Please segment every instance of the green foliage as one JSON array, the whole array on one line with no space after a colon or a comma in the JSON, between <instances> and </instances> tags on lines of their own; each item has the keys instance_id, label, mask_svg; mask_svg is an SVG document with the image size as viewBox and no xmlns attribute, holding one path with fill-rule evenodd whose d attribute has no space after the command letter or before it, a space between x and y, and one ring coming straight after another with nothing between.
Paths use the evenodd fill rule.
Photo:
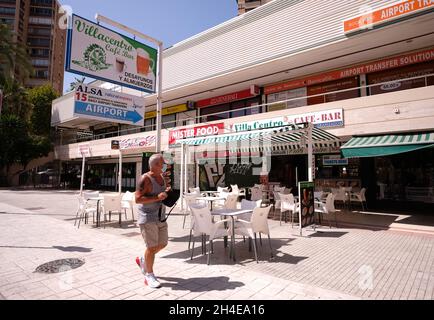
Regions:
<instances>
[{"instance_id":1,"label":"green foliage","mask_svg":"<svg viewBox=\"0 0 434 320\"><path fill-rule=\"evenodd\" d=\"M51 107L52 101L58 96L54 89L49 85L31 89L24 88L24 83L33 70L31 64L30 59L25 47L16 41L9 27L0 23L0 88L3 92L3 106L0 118L0 171L6 168L6 175L14 163L22 164L25 168L31 160L48 155L53 147L50 141L50 129Z\"/></svg>"},{"instance_id":2,"label":"green foliage","mask_svg":"<svg viewBox=\"0 0 434 320\"><path fill-rule=\"evenodd\" d=\"M5 114L15 115L29 122L31 113L32 106L29 97L28 91L21 83L14 79L8 79L2 83L0 83L0 87L3 91L4 98L3 99L3 104L2 113Z\"/></svg>"},{"instance_id":3,"label":"green foliage","mask_svg":"<svg viewBox=\"0 0 434 320\"><path fill-rule=\"evenodd\" d=\"M29 100L33 107L32 112L30 119L31 129L32 133L48 137L50 133L51 111L52 101L58 97L58 95L51 85L46 85L34 88L29 90Z\"/></svg>"},{"instance_id":4,"label":"green foliage","mask_svg":"<svg viewBox=\"0 0 434 320\"><path fill-rule=\"evenodd\" d=\"M33 70L28 53L24 45L16 41L10 28L4 24L0 24L0 82L2 83L11 79L16 79L20 82L22 82L32 74Z\"/></svg>"}]
</instances>

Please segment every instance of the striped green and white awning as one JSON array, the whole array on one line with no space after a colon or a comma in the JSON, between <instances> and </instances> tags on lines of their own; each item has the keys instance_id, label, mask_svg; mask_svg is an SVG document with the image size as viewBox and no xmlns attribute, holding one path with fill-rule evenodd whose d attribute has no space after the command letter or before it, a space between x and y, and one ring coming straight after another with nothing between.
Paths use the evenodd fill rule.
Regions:
<instances>
[{"instance_id":1,"label":"striped green and white awning","mask_svg":"<svg viewBox=\"0 0 434 320\"><path fill-rule=\"evenodd\" d=\"M386 135L376 136L354 137L343 146L341 148L342 155L346 158L357 157L369 157L384 156L396 154L413 151L434 146L434 132L430 133L416 133L406 134Z\"/></svg>"},{"instance_id":2,"label":"striped green and white awning","mask_svg":"<svg viewBox=\"0 0 434 320\"><path fill-rule=\"evenodd\" d=\"M245 132L227 134L212 136L183 139L177 140L177 143L192 146L216 146L221 150L224 148L231 151L251 152L258 151L277 151L291 149L307 148L306 133L308 129L301 129L293 130L288 126L283 128L267 129ZM338 137L322 129L313 127L312 132L313 148L340 147L341 143Z\"/></svg>"}]
</instances>

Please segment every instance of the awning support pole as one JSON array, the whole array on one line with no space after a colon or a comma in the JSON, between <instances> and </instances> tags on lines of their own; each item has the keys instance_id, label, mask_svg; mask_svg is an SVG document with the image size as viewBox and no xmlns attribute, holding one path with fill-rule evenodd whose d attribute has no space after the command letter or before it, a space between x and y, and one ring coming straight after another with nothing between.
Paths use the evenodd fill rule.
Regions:
<instances>
[{"instance_id":1,"label":"awning support pole","mask_svg":"<svg viewBox=\"0 0 434 320\"><path fill-rule=\"evenodd\" d=\"M85 158L86 158L83 152L82 155L82 167L81 174L80 191L80 196L82 196L83 190L84 178L85 162Z\"/></svg>"},{"instance_id":2,"label":"awning support pole","mask_svg":"<svg viewBox=\"0 0 434 320\"><path fill-rule=\"evenodd\" d=\"M309 123L308 126L307 134L308 150L308 176L309 182L313 182L313 152L312 133L312 123Z\"/></svg>"},{"instance_id":3,"label":"awning support pole","mask_svg":"<svg viewBox=\"0 0 434 320\"><path fill-rule=\"evenodd\" d=\"M184 180L183 178L184 184L184 188L185 192L187 192L189 191L188 186L188 166L189 152L189 148L187 144L185 147L184 158L185 156L184 167Z\"/></svg>"},{"instance_id":4,"label":"awning support pole","mask_svg":"<svg viewBox=\"0 0 434 320\"><path fill-rule=\"evenodd\" d=\"M118 176L119 182L118 180L119 190L119 194L123 193L122 192L122 152L123 151L119 150L119 171Z\"/></svg>"},{"instance_id":5,"label":"awning support pole","mask_svg":"<svg viewBox=\"0 0 434 320\"><path fill-rule=\"evenodd\" d=\"M181 159L180 178L180 187L181 205L181 210L183 213L184 209L184 196L183 198L184 192L184 183L183 179L184 173L184 151L185 145L183 144L181 144Z\"/></svg>"}]
</instances>

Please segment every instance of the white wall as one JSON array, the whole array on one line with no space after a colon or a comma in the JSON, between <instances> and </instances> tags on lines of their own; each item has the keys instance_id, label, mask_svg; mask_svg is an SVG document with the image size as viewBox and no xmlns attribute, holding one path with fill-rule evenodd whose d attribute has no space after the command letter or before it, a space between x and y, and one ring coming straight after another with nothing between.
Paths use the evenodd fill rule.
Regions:
<instances>
[{"instance_id":1,"label":"white wall","mask_svg":"<svg viewBox=\"0 0 434 320\"><path fill-rule=\"evenodd\" d=\"M370 7L374 9L397 2L394 0L326 0L322 1L312 0L276 0L266 5L237 17L179 43L164 51L163 88L166 90L247 67L334 42L347 39L343 31L343 21L347 19L360 14L362 8Z\"/></svg>"}]
</instances>

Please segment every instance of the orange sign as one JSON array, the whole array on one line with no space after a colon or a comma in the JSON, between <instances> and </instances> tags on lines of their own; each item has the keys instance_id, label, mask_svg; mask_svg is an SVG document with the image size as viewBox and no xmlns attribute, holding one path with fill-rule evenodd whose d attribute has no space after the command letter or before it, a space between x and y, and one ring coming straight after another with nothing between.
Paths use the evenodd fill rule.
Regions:
<instances>
[{"instance_id":1,"label":"orange sign","mask_svg":"<svg viewBox=\"0 0 434 320\"><path fill-rule=\"evenodd\" d=\"M385 70L404 66L429 61L434 60L434 48L426 50L389 58L359 65L340 70L332 71L321 74L276 84L265 87L264 92L265 94L269 94L317 84L341 79L356 76L362 74L366 74Z\"/></svg>"},{"instance_id":2,"label":"orange sign","mask_svg":"<svg viewBox=\"0 0 434 320\"><path fill-rule=\"evenodd\" d=\"M344 31L345 33L357 31L370 28L376 25L383 23L424 10L434 7L434 1L430 0L406 0L393 5L388 6L384 8L373 11L344 21Z\"/></svg>"}]
</instances>

